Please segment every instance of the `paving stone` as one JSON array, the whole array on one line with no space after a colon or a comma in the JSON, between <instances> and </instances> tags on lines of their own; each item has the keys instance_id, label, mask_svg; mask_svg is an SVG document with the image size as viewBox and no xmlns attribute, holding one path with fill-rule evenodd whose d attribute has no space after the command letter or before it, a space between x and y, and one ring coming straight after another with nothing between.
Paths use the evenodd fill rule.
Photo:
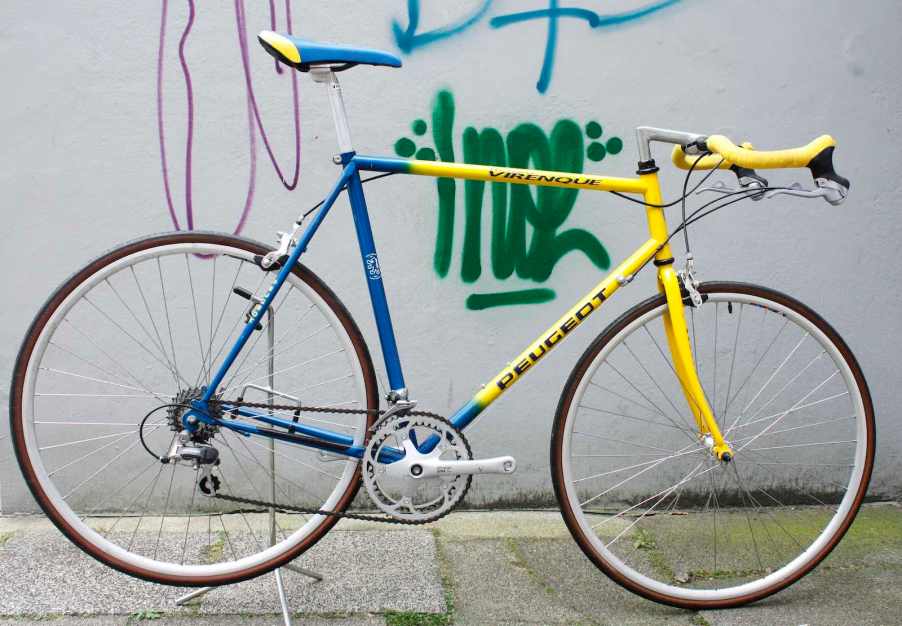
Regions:
<instances>
[{"instance_id":1,"label":"paving stone","mask_svg":"<svg viewBox=\"0 0 902 626\"><path fill-rule=\"evenodd\" d=\"M494 624L511 623L574 624L583 621L582 616L559 602L555 594L541 584L541 579L537 578L523 562L512 548L511 540L483 540L459 541L448 541L442 545L444 552L450 562L452 587L454 591L456 624Z\"/></svg>"},{"instance_id":2,"label":"paving stone","mask_svg":"<svg viewBox=\"0 0 902 626\"><path fill-rule=\"evenodd\" d=\"M583 623L614 625L671 624L689 625L694 613L649 602L622 588L610 580L587 559L572 540L542 540L525 538L514 540L516 548L529 569L556 598L560 605L581 616Z\"/></svg>"},{"instance_id":3,"label":"paving stone","mask_svg":"<svg viewBox=\"0 0 902 626\"><path fill-rule=\"evenodd\" d=\"M115 615L99 616L55 616L44 619L36 618L0 619L0 626L18 626L24 624L31 626L43 625L48 626L270 626L283 624L281 614L252 616L242 615L192 616L164 616L157 619L140 621L126 616ZM293 624L308 626L380 626L386 623L380 615L332 616L293 615L292 620Z\"/></svg>"},{"instance_id":4,"label":"paving stone","mask_svg":"<svg viewBox=\"0 0 902 626\"><path fill-rule=\"evenodd\" d=\"M273 574L209 592L196 606L180 609L174 606L174 600L191 590L147 583L109 569L81 552L55 531L35 531L13 535L0 550L0 615L85 614L110 614L127 615L140 610L157 610L177 614L273 614L280 611ZM298 565L322 573L326 578L319 582L283 569L286 591L291 609L308 613L373 613L388 610L435 613L444 611L444 597L436 565L434 536L426 530L401 531L332 532L298 560Z\"/></svg>"}]
</instances>

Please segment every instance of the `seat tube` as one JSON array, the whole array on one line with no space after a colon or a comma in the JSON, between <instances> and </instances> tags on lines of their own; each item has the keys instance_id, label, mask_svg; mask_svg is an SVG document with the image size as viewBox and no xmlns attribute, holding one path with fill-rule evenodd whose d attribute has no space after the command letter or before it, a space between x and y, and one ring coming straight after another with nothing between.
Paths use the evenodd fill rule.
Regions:
<instances>
[{"instance_id":1,"label":"seat tube","mask_svg":"<svg viewBox=\"0 0 902 626\"><path fill-rule=\"evenodd\" d=\"M348 191L366 279L391 390L401 397L406 399L406 389L394 332L384 288L381 270L374 242L371 225L359 173L356 167L348 179ZM342 156L346 158L352 156L347 154Z\"/></svg>"}]
</instances>

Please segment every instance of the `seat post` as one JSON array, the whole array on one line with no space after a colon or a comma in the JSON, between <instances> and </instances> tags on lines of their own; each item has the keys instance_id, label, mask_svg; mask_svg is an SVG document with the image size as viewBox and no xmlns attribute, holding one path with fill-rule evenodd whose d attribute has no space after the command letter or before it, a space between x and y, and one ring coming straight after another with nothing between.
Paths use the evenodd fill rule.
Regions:
<instances>
[{"instance_id":1,"label":"seat post","mask_svg":"<svg viewBox=\"0 0 902 626\"><path fill-rule=\"evenodd\" d=\"M330 105L336 130L340 152L345 153L353 152L349 126L346 111L343 100L341 88L337 77L331 66L320 66L309 69L314 82L323 83L327 86Z\"/></svg>"}]
</instances>

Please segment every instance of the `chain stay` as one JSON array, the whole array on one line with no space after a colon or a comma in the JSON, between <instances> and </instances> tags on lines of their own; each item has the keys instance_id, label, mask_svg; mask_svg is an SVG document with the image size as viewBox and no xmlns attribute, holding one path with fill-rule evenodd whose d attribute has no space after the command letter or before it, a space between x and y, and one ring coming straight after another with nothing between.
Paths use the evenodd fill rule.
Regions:
<instances>
[{"instance_id":1,"label":"chain stay","mask_svg":"<svg viewBox=\"0 0 902 626\"><path fill-rule=\"evenodd\" d=\"M387 516L333 511L300 507L272 502L216 493L213 498L242 504L289 511L303 514L320 515L365 521L405 525L421 525L433 522L450 512L435 518L421 521L391 518ZM211 399L207 403L213 406L226 404L236 407L260 408L272 411L281 411L317 413L384 415L387 411L380 409L351 409L296 405L281 405L257 402L246 402L242 400L228 401ZM437 413L419 410L409 410L404 415L431 417L442 419L446 419ZM371 429L379 423L378 419Z\"/></svg>"},{"instance_id":2,"label":"chain stay","mask_svg":"<svg viewBox=\"0 0 902 626\"><path fill-rule=\"evenodd\" d=\"M216 400L210 399L206 403L213 406L227 404L236 407L261 408L273 411L346 414L367 414L380 416L385 414L387 410L377 409L354 409L297 405L285 405L256 402L248 402L241 400L228 401L220 399ZM402 415L421 416L445 419L442 415L430 411L414 410L409 410Z\"/></svg>"}]
</instances>

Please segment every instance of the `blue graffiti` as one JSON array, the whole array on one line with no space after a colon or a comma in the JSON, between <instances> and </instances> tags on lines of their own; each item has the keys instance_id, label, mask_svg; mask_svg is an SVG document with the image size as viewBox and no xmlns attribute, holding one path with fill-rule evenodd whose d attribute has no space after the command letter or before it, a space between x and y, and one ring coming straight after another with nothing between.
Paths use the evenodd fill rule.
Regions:
<instances>
[{"instance_id":1,"label":"blue graffiti","mask_svg":"<svg viewBox=\"0 0 902 626\"><path fill-rule=\"evenodd\" d=\"M419 25L420 5L420 0L408 0L407 4L408 18L408 25L404 29L396 19L392 23L392 28L396 43L401 51L408 54L417 48L422 47L459 33L465 30L480 20L486 13L494 0L486 0L470 15L458 21L437 29L417 34L417 29Z\"/></svg>"},{"instance_id":2,"label":"blue graffiti","mask_svg":"<svg viewBox=\"0 0 902 626\"><path fill-rule=\"evenodd\" d=\"M548 89L552 77L557 44L558 22L560 18L572 18L584 20L590 28L595 29L614 27L638 20L656 13L681 1L679 0L659 0L633 10L608 14L600 14L589 9L572 7L559 7L559 0L549 0L548 8L493 16L488 23L495 29L536 19L548 19L548 27L542 66L536 86L537 91L544 94ZM493 0L486 0L471 14L457 21L442 27L421 33L417 33L420 11L420 0L407 0L408 22L406 29L396 20L391 23L396 43L402 52L408 54L417 49L463 32L481 20L492 4Z\"/></svg>"}]
</instances>

